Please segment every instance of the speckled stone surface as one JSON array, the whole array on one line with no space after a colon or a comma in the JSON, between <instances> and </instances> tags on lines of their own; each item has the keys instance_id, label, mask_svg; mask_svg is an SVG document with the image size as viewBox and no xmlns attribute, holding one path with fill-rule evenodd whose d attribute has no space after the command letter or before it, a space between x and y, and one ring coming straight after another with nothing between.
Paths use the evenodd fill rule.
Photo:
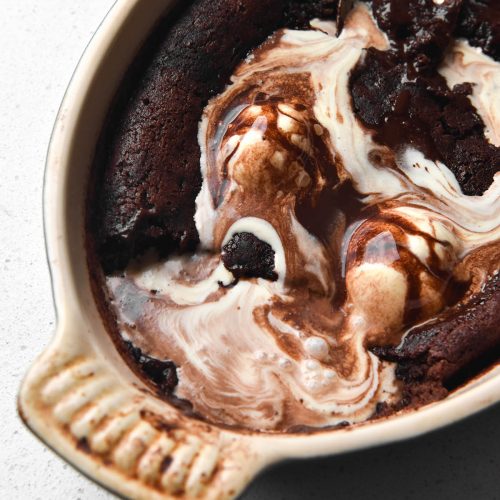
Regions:
<instances>
[{"instance_id":1,"label":"speckled stone surface","mask_svg":"<svg viewBox=\"0 0 500 500\"><path fill-rule=\"evenodd\" d=\"M84 2L73 0L0 0L0 16L6 21L0 33L0 223L4 235L0 240L0 372L3 379L0 401L2 424L0 436L0 498L30 500L109 499L114 497L85 478L47 449L23 427L15 412L15 398L23 374L48 342L54 329L55 319L43 241L41 196L45 154L56 112L76 63L96 27L112 4L113 0L88 0ZM500 405L479 415L441 431L407 442L328 459L283 464L261 475L243 496L243 500L290 499L392 499L448 498L459 499L499 499L498 482L500 467Z\"/></svg>"}]
</instances>

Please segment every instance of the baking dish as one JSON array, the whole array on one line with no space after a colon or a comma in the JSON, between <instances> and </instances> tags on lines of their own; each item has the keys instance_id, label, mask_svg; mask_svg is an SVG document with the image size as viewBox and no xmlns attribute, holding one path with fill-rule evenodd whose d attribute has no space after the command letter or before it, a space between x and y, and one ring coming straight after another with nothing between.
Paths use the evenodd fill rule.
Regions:
<instances>
[{"instance_id":1,"label":"baking dish","mask_svg":"<svg viewBox=\"0 0 500 500\"><path fill-rule=\"evenodd\" d=\"M88 177L98 137L112 99L127 69L142 43L160 17L167 14L173 0L118 0L94 36L76 70L58 115L48 153L45 182L44 201L46 241L58 319L56 333L50 345L35 363L24 380L19 397L19 412L29 428L58 453L80 470L105 486L124 496L134 498L232 498L242 491L256 474L265 467L283 459L313 457L336 454L408 438L440 427L478 411L500 400L500 366L493 368L444 400L421 409L353 427L309 434L269 434L231 431L184 416L176 409L156 398L125 364L107 334L92 296L84 244L84 205Z\"/></svg>"}]
</instances>

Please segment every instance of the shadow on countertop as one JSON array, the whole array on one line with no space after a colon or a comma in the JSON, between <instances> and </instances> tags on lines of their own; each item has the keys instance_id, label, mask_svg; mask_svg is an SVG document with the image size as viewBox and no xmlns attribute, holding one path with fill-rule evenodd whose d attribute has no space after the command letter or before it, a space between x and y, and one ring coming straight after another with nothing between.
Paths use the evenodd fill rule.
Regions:
<instances>
[{"instance_id":1,"label":"shadow on countertop","mask_svg":"<svg viewBox=\"0 0 500 500\"><path fill-rule=\"evenodd\" d=\"M293 461L276 466L260 475L239 500L286 500L333 499L338 500L379 499L454 499L495 500L500 499L500 404L492 408L451 426L411 440L334 457L304 461Z\"/></svg>"}]
</instances>

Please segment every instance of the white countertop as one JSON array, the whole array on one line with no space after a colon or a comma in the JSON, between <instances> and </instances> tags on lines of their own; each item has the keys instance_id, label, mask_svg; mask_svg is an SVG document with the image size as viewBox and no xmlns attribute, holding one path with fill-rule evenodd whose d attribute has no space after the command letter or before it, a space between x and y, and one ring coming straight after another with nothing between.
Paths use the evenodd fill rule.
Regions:
<instances>
[{"instance_id":1,"label":"white countertop","mask_svg":"<svg viewBox=\"0 0 500 500\"><path fill-rule=\"evenodd\" d=\"M0 241L0 372L4 382L0 395L0 407L3 418L0 440L0 498L29 500L108 499L114 497L81 475L46 448L21 424L16 412L16 395L23 374L51 337L55 320L43 239L41 198L45 154L56 113L73 70L89 39L112 4L113 0L0 0L2 27L0 31L0 224L3 236ZM500 405L462 423L413 441L329 459L281 465L262 475L244 496L245 500L324 498L346 499L385 498L500 499Z\"/></svg>"}]
</instances>

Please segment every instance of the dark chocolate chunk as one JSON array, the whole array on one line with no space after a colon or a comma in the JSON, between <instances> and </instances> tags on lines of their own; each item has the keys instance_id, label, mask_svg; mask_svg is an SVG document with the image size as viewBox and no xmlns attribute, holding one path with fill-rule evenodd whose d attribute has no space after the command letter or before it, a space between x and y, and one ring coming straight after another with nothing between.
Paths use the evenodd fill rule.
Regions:
<instances>
[{"instance_id":1,"label":"dark chocolate chunk","mask_svg":"<svg viewBox=\"0 0 500 500\"><path fill-rule=\"evenodd\" d=\"M225 266L237 279L242 278L261 277L273 281L277 280L278 276L274 269L275 267L275 253L271 246L267 243L262 241L252 234L247 232L237 233L222 247L222 259Z\"/></svg>"}]
</instances>

